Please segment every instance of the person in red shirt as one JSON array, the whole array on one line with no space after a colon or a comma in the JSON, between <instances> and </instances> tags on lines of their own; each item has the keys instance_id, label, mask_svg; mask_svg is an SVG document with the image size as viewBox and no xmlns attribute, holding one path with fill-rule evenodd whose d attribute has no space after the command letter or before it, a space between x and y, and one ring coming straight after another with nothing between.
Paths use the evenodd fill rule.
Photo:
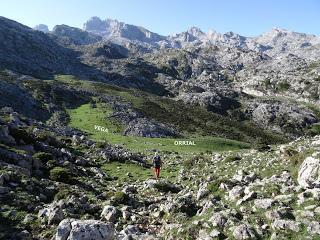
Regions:
<instances>
[{"instance_id":1,"label":"person in red shirt","mask_svg":"<svg viewBox=\"0 0 320 240\"><path fill-rule=\"evenodd\" d=\"M155 154L153 158L153 163L154 171L156 179L158 179L160 176L160 171L162 164L161 158L158 152L155 152Z\"/></svg>"}]
</instances>

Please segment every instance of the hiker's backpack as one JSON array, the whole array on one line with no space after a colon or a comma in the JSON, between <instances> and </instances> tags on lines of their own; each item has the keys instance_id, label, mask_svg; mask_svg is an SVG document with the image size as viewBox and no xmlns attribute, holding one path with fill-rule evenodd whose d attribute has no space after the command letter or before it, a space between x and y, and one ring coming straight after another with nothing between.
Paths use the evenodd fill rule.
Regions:
<instances>
[{"instance_id":1,"label":"hiker's backpack","mask_svg":"<svg viewBox=\"0 0 320 240\"><path fill-rule=\"evenodd\" d=\"M157 156L154 156L154 161L153 161L155 166L158 166L156 167L160 166L161 163L161 159L159 155L155 155Z\"/></svg>"}]
</instances>

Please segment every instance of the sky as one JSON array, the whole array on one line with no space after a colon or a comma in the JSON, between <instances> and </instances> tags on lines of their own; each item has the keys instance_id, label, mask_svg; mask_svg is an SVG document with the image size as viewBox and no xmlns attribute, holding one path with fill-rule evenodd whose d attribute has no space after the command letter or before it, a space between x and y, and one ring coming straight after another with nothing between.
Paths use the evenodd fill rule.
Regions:
<instances>
[{"instance_id":1,"label":"sky","mask_svg":"<svg viewBox=\"0 0 320 240\"><path fill-rule=\"evenodd\" d=\"M1 0L0 11L0 15L17 21L31 27L41 23L48 25L50 30L57 24L66 24L70 26L82 28L84 22L93 16L97 16L103 19L110 18L116 19L131 24L145 27L151 31L164 35L170 35L184 31L193 26L200 27L203 31L214 30L223 33L230 31L246 36L255 36L263 33L275 27L283 28L294 31L315 34L320 36L320 0L314 0L205 0L89 0Z\"/></svg>"}]
</instances>

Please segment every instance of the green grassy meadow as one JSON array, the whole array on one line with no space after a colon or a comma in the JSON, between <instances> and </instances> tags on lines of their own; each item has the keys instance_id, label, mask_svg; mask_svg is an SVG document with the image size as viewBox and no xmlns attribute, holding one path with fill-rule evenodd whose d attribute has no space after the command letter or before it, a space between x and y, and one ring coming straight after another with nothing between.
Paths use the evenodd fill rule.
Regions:
<instances>
[{"instance_id":1,"label":"green grassy meadow","mask_svg":"<svg viewBox=\"0 0 320 240\"><path fill-rule=\"evenodd\" d=\"M249 144L238 141L214 137L208 136L194 136L190 135L183 138L150 138L127 136L122 135L123 126L109 118L112 111L107 105L99 104L94 108L89 104L85 104L75 109L69 109L68 113L70 117L70 126L84 131L94 140L101 141L105 141L112 144L117 144L134 151L145 152L155 149L162 151L187 152L209 152L213 151L236 150L250 147ZM175 141L193 141L196 145L186 146L181 146L175 145ZM95 125L99 125L108 129L108 133L95 129Z\"/></svg>"}]
</instances>

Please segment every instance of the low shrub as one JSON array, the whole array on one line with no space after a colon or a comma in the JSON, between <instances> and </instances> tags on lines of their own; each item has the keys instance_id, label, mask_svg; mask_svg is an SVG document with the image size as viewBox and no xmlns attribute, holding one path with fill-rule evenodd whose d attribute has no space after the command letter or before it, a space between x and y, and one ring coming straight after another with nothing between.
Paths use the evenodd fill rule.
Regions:
<instances>
[{"instance_id":1,"label":"low shrub","mask_svg":"<svg viewBox=\"0 0 320 240\"><path fill-rule=\"evenodd\" d=\"M180 187L178 187L170 183L165 182L161 181L160 181L156 183L154 187L158 190L158 191L167 193L168 192L177 193L181 190Z\"/></svg>"},{"instance_id":2,"label":"low shrub","mask_svg":"<svg viewBox=\"0 0 320 240\"><path fill-rule=\"evenodd\" d=\"M263 152L271 150L271 149L270 145L264 142L258 142L254 144L253 147L255 149L259 151L259 152Z\"/></svg>"},{"instance_id":3,"label":"low shrub","mask_svg":"<svg viewBox=\"0 0 320 240\"><path fill-rule=\"evenodd\" d=\"M299 152L298 151L291 147L284 149L284 155L287 157L291 157L297 155Z\"/></svg>"},{"instance_id":4,"label":"low shrub","mask_svg":"<svg viewBox=\"0 0 320 240\"><path fill-rule=\"evenodd\" d=\"M310 126L306 131L307 135L313 136L320 135L320 124L314 124Z\"/></svg>"},{"instance_id":5,"label":"low shrub","mask_svg":"<svg viewBox=\"0 0 320 240\"><path fill-rule=\"evenodd\" d=\"M220 188L221 181L214 181L210 183L207 188L209 192L214 193L218 192L219 190L219 186Z\"/></svg>"},{"instance_id":6,"label":"low shrub","mask_svg":"<svg viewBox=\"0 0 320 240\"><path fill-rule=\"evenodd\" d=\"M57 166L57 162L54 160L50 160L46 163L46 167L49 169L51 169Z\"/></svg>"},{"instance_id":7,"label":"low shrub","mask_svg":"<svg viewBox=\"0 0 320 240\"><path fill-rule=\"evenodd\" d=\"M197 159L198 158L193 158L195 157L191 158L188 159L183 162L184 167L189 168L194 166Z\"/></svg>"},{"instance_id":8,"label":"low shrub","mask_svg":"<svg viewBox=\"0 0 320 240\"><path fill-rule=\"evenodd\" d=\"M67 183L70 183L72 179L72 177L70 171L64 168L60 167L54 167L54 168L50 170L49 177L51 180L56 181Z\"/></svg>"},{"instance_id":9,"label":"low shrub","mask_svg":"<svg viewBox=\"0 0 320 240\"><path fill-rule=\"evenodd\" d=\"M34 154L33 157L34 159L38 159L39 160L43 163L47 163L49 160L53 159L53 157L50 153L42 152L38 152Z\"/></svg>"},{"instance_id":10,"label":"low shrub","mask_svg":"<svg viewBox=\"0 0 320 240\"><path fill-rule=\"evenodd\" d=\"M55 193L54 200L58 201L57 200L65 199L69 196L70 196L71 191L70 190L66 188L64 188L60 189L56 194Z\"/></svg>"},{"instance_id":11,"label":"low shrub","mask_svg":"<svg viewBox=\"0 0 320 240\"><path fill-rule=\"evenodd\" d=\"M237 155L231 155L225 158L225 162L232 162L241 160L241 157Z\"/></svg>"},{"instance_id":12,"label":"low shrub","mask_svg":"<svg viewBox=\"0 0 320 240\"><path fill-rule=\"evenodd\" d=\"M116 205L124 204L128 204L127 203L129 199L128 195L120 191L119 192L115 192L112 198L112 202Z\"/></svg>"},{"instance_id":13,"label":"low shrub","mask_svg":"<svg viewBox=\"0 0 320 240\"><path fill-rule=\"evenodd\" d=\"M15 139L16 140L22 140L27 144L29 144L34 143L34 139L32 135L32 134L27 131L23 129L18 129L12 128L11 130L10 128L10 133Z\"/></svg>"}]
</instances>

